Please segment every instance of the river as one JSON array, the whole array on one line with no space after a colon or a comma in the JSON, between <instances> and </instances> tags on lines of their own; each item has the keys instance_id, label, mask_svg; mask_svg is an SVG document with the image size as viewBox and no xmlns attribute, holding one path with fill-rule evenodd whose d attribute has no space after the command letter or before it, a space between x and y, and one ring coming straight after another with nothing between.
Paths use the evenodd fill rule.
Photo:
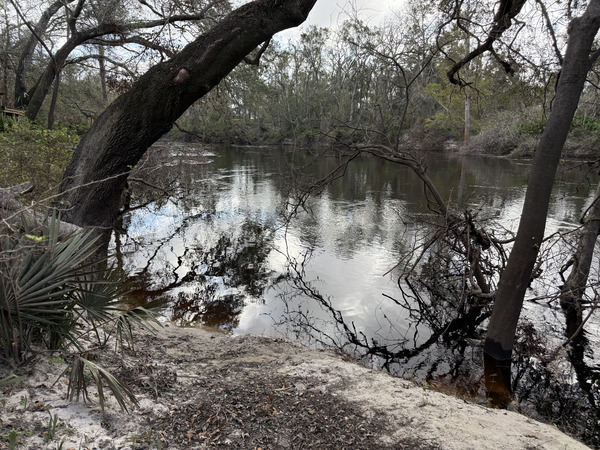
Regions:
<instances>
[{"instance_id":1,"label":"river","mask_svg":"<svg viewBox=\"0 0 600 450\"><path fill-rule=\"evenodd\" d=\"M339 318L366 341L396 349L416 347L426 341L431 332L399 304L402 284L398 284L400 258L426 241L437 218L425 196L423 186L410 169L370 157L359 157L349 164L343 176L306 201L291 219L288 214L295 204L299 188L329 174L340 162L340 158L287 147L212 147L164 142L152 149L133 178L144 180L130 184L132 210L122 218L123 231L112 239L118 262L136 286L132 295L142 305L161 304L164 317L181 325L203 325L234 334L254 334L298 338L312 345L348 346ZM431 153L422 156L429 175L448 204L456 210L468 209L478 222L494 230L517 230L530 166L529 161L482 156ZM598 178L585 164L568 163L562 164L552 196L547 234L576 229L580 216L593 198ZM549 347L564 339L559 306L527 301L523 317L532 317ZM425 365L429 381L442 378L455 369L438 352L389 369L401 375L417 376ZM529 297L543 297L561 283L554 269L549 269L534 285ZM568 254L570 248L559 245L548 251L557 258ZM594 346L599 342L594 332L589 336ZM460 376L475 377L468 368ZM465 190L459 187L462 173Z\"/></svg>"},{"instance_id":2,"label":"river","mask_svg":"<svg viewBox=\"0 0 600 450\"><path fill-rule=\"evenodd\" d=\"M310 251L310 257L305 266L307 280L318 281L320 291L331 298L335 305L369 334L378 329L375 311L381 306L382 293L395 297L398 290L394 273L386 275L419 236L419 223L433 221L434 214L428 207L422 184L408 168L366 157L353 161L343 176L307 202L307 209L288 222L283 215L295 183L325 176L339 161L334 157L321 158L313 164L313 155L303 150L267 147L231 147L207 148L172 143L169 147L160 146L144 169L144 177L148 184L169 186L162 195L144 185L132 184L134 210L123 219L126 232L119 237L120 258L127 273L144 278L148 291L159 291L173 282L179 286L160 293L171 302L166 314L185 323L200 323L234 333L274 334L273 320L278 321L282 306L281 297L285 290L278 281L287 271L288 256L297 259ZM433 154L426 157L428 173L448 203L456 206L461 170L465 171L464 207L472 211L481 222L493 221L515 231L521 212L530 162L503 158ZM561 170L553 193L547 233L575 228L580 216L593 197L596 178L583 166ZM230 309L217 300L226 297L233 301ZM291 167L291 163L307 167L301 174Z\"/></svg>"}]
</instances>

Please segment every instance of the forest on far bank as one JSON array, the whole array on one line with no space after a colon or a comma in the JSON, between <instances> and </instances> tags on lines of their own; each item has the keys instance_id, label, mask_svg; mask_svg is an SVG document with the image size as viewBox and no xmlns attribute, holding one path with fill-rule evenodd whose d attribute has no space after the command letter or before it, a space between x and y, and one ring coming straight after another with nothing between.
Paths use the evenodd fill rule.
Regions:
<instances>
[{"instance_id":1,"label":"forest on far bank","mask_svg":"<svg viewBox=\"0 0 600 450\"><path fill-rule=\"evenodd\" d=\"M297 39L274 37L230 73L210 93L196 102L176 123L168 136L177 139L195 139L210 143L322 145L344 146L367 141L399 144L407 149L437 151L450 147L446 143L458 143L463 151L499 155L532 156L551 108L566 38L565 26L578 10L573 2L531 2L521 13L517 25L510 29L496 50L466 63L456 80L449 80L448 71L482 41L493 2L474 2L461 8L468 21L453 18L452 2L426 3L408 0L400 11L390 11L382 23L370 23L366 13L348 8L334 28L305 26ZM60 2L20 2L17 9L8 1L1 2L0 45L0 105L23 108L39 127L65 130L70 134L83 134L110 102L129 89L151 64L176 54L193 36L233 9L229 2L174 2L168 7L157 2L150 11L162 11L169 21L149 18L149 11L124 1L84 2L78 17L67 8L56 8ZM596 73L591 71L565 150L565 157L594 158L600 134L600 115ZM39 34L30 33L35 24Z\"/></svg>"}]
</instances>

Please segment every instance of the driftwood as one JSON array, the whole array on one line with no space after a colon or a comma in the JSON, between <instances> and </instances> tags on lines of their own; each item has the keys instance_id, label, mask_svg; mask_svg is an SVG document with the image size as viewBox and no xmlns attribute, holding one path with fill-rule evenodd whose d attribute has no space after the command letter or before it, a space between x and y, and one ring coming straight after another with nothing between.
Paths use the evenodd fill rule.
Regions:
<instances>
[{"instance_id":1,"label":"driftwood","mask_svg":"<svg viewBox=\"0 0 600 450\"><path fill-rule=\"evenodd\" d=\"M34 210L33 208L22 203L18 198L32 191L34 187L31 182L25 182L18 185L6 188L0 188L0 221L5 225L10 227L21 226L24 222L34 227L41 227L47 220L48 215ZM68 222L60 221L60 234L63 236L81 230L81 228Z\"/></svg>"}]
</instances>

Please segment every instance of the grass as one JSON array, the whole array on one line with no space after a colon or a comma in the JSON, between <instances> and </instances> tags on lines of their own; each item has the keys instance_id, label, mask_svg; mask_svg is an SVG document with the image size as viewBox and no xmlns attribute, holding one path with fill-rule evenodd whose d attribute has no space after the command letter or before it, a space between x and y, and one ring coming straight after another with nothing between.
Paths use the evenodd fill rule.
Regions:
<instances>
[{"instance_id":1,"label":"grass","mask_svg":"<svg viewBox=\"0 0 600 450\"><path fill-rule=\"evenodd\" d=\"M44 434L44 441L47 443L54 439L56 432L58 421L58 415L56 414L53 415L48 409L49 421L47 429L47 430Z\"/></svg>"}]
</instances>

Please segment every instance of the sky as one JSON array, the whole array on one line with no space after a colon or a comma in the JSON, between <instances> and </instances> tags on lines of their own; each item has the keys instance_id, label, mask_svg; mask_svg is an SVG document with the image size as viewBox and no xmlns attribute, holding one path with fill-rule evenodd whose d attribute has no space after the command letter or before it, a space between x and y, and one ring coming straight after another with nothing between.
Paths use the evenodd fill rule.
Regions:
<instances>
[{"instance_id":1,"label":"sky","mask_svg":"<svg viewBox=\"0 0 600 450\"><path fill-rule=\"evenodd\" d=\"M306 21L302 26L295 29L287 30L277 35L286 38L291 38L298 37L303 29L311 25L322 27L335 28L337 24L342 22L350 16L348 14L354 10L358 11L360 18L370 24L374 25L382 23L386 15L399 11L406 0L317 0L317 1Z\"/></svg>"}]
</instances>

